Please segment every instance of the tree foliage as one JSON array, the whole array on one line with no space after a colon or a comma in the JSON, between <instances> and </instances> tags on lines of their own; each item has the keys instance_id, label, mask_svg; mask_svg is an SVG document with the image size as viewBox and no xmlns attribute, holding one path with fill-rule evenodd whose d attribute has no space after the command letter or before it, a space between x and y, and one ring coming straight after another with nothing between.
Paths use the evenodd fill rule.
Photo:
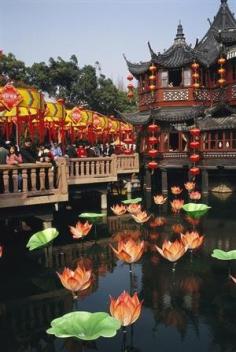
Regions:
<instances>
[{"instance_id":1,"label":"tree foliage","mask_svg":"<svg viewBox=\"0 0 236 352\"><path fill-rule=\"evenodd\" d=\"M48 93L52 97L64 99L68 107L81 105L104 114L115 114L115 111L126 112L131 112L137 109L135 102L130 103L125 92L120 90L116 87L111 79L102 74L99 62L97 60L94 66L88 65L80 67L76 56L72 55L68 61L65 60L60 57L56 59L50 58L48 63L43 62L35 63L31 66L26 66L24 62L17 59L13 54L9 53L8 55L2 55L0 59L0 84L2 85L9 81L14 81L15 86L32 86L43 91Z\"/></svg>"}]
</instances>

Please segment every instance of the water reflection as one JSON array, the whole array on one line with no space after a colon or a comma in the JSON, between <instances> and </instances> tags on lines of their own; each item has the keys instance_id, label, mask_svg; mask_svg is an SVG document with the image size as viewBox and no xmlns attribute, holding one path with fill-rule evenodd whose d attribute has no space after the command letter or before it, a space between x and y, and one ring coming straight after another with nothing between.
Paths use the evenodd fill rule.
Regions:
<instances>
[{"instance_id":1,"label":"water reflection","mask_svg":"<svg viewBox=\"0 0 236 352\"><path fill-rule=\"evenodd\" d=\"M7 254L1 258L0 265L1 284L0 319L0 335L4 352L50 352L91 351L95 349L103 352L118 351L167 351L180 350L184 352L193 351L236 352L236 346L236 285L229 280L227 263L218 261L209 256L215 247L227 251L236 248L234 204L226 201L222 203L215 203L210 214L199 222L180 215L175 216L155 208L152 219L148 225L136 225L129 214L107 217L107 225L99 224L97 230L97 239L94 239L92 234L83 242L73 241L68 233L68 225L72 223L71 217L65 225L66 217L61 214L64 224L58 222L58 227L66 229L63 235L64 243L56 242L45 257L45 251L38 251L29 255L24 249L22 242L26 241L30 230L25 231L19 223L12 221L12 226L4 228L3 244ZM131 293L137 291L140 299L144 299L142 317L128 330L125 338L121 331L114 339L100 339L95 343L84 343L71 339L60 340L46 334L46 330L53 319L73 310L108 311L109 295L117 296L124 290ZM194 229L205 236L205 242L199 250L186 253L179 261L175 271L171 271L171 264L160 257L155 248L156 245L161 246L164 240L174 240L179 238L181 232ZM55 271L61 271L66 267L74 268L81 263L93 272L93 283L87 290L80 292L78 301L74 302L70 293L62 287ZM127 265L117 260L109 245L128 238L145 241L145 250L142 259L134 265L131 276ZM236 263L231 264L232 275L236 277ZM39 225L26 222L34 230ZM16 224L18 232L14 232Z\"/></svg>"}]
</instances>

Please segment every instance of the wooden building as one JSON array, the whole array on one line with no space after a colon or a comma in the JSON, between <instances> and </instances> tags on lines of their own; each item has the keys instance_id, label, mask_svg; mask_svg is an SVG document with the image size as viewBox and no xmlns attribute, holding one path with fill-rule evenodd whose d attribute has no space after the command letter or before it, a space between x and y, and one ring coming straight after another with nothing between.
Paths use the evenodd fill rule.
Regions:
<instances>
[{"instance_id":1,"label":"wooden building","mask_svg":"<svg viewBox=\"0 0 236 352\"><path fill-rule=\"evenodd\" d=\"M174 41L170 48L162 53L155 53L149 42L150 59L146 62L132 63L125 58L130 73L138 82L139 111L133 114L123 114L122 118L136 126L141 135L140 152L146 163L147 159L147 126L153 122L159 125L160 129L158 149L159 153L157 157L158 167L157 172L162 172L162 191L167 191L167 169L190 167L189 154L190 129L195 126L201 130L199 151L201 158L199 164L201 171L203 192L208 192L208 169L216 170L220 168L236 169L236 20L228 5L227 0L221 0L220 7L214 19L210 24L209 30L201 40L196 42L194 47L187 44L181 23L179 23Z\"/></svg>"}]
</instances>

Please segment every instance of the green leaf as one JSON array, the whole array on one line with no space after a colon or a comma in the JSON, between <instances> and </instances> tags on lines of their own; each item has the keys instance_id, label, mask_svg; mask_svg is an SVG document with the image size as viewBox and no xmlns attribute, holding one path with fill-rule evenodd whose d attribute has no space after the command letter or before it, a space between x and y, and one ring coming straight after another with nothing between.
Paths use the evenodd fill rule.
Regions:
<instances>
[{"instance_id":1,"label":"green leaf","mask_svg":"<svg viewBox=\"0 0 236 352\"><path fill-rule=\"evenodd\" d=\"M142 200L142 198L134 198L136 199L131 199L123 200L122 203L125 204L136 204L141 202Z\"/></svg>"},{"instance_id":2,"label":"green leaf","mask_svg":"<svg viewBox=\"0 0 236 352\"><path fill-rule=\"evenodd\" d=\"M218 249L214 249L212 254L210 255L213 257L220 260L225 260L227 261L232 260L236 260L236 250L228 251L228 252Z\"/></svg>"},{"instance_id":3,"label":"green leaf","mask_svg":"<svg viewBox=\"0 0 236 352\"><path fill-rule=\"evenodd\" d=\"M212 208L205 204L193 203L188 203L184 205L183 205L182 209L190 216L194 218L199 218L208 212L208 210Z\"/></svg>"},{"instance_id":4,"label":"green leaf","mask_svg":"<svg viewBox=\"0 0 236 352\"><path fill-rule=\"evenodd\" d=\"M105 312L101 312L93 313L82 311L77 311L66 314L56 319L51 322L51 327L47 331L48 334L52 334L58 337L64 338L69 337L75 337L82 340L94 340L100 337L112 337L116 335L117 331L121 327L121 323L117 320Z\"/></svg>"},{"instance_id":5,"label":"green leaf","mask_svg":"<svg viewBox=\"0 0 236 352\"><path fill-rule=\"evenodd\" d=\"M44 246L48 244L54 240L59 234L59 233L56 228L47 228L47 229L40 231L34 234L29 240L26 246L30 251Z\"/></svg>"},{"instance_id":6,"label":"green leaf","mask_svg":"<svg viewBox=\"0 0 236 352\"><path fill-rule=\"evenodd\" d=\"M87 213L81 213L79 216L79 218L82 218L89 219L90 222L95 223L101 220L102 220L103 217L105 217L105 214L101 213L91 213L93 212L89 213L89 212Z\"/></svg>"}]
</instances>

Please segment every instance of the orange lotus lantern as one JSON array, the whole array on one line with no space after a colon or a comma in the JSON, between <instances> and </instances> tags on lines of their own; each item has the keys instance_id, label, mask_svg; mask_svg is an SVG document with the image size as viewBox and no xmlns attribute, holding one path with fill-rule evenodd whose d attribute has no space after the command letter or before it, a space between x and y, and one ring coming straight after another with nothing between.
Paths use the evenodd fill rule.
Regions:
<instances>
[{"instance_id":1,"label":"orange lotus lantern","mask_svg":"<svg viewBox=\"0 0 236 352\"><path fill-rule=\"evenodd\" d=\"M119 320L122 326L128 326L134 323L139 317L141 313L141 310L143 301L139 301L139 299L137 293L136 293L132 296L131 297L128 293L124 291L120 296L116 299L110 296L110 313L115 319Z\"/></svg>"},{"instance_id":2,"label":"orange lotus lantern","mask_svg":"<svg viewBox=\"0 0 236 352\"><path fill-rule=\"evenodd\" d=\"M178 214L182 208L184 204L184 200L176 199L175 199L171 202L170 202L172 210L174 213Z\"/></svg>"},{"instance_id":3,"label":"orange lotus lantern","mask_svg":"<svg viewBox=\"0 0 236 352\"><path fill-rule=\"evenodd\" d=\"M143 223L147 222L150 219L151 215L149 217L146 211L142 211L144 212L140 212L134 215L133 213L132 215L133 219L138 223L142 224Z\"/></svg>"},{"instance_id":4,"label":"orange lotus lantern","mask_svg":"<svg viewBox=\"0 0 236 352\"><path fill-rule=\"evenodd\" d=\"M62 274L58 273L57 274L63 286L67 289L71 291L74 298L78 298L78 294L77 296L78 291L82 291L86 289L91 285L92 281L92 271L90 270L85 269L85 267L81 266L77 266L76 270L74 271L73 271L68 268L64 268L64 270Z\"/></svg>"},{"instance_id":5,"label":"orange lotus lantern","mask_svg":"<svg viewBox=\"0 0 236 352\"><path fill-rule=\"evenodd\" d=\"M174 195L178 195L182 193L183 189L178 186L172 186L171 189L172 194Z\"/></svg>"},{"instance_id":6,"label":"orange lotus lantern","mask_svg":"<svg viewBox=\"0 0 236 352\"><path fill-rule=\"evenodd\" d=\"M155 204L158 205L163 205L166 201L167 199L168 198L162 195L157 195L153 197L154 201Z\"/></svg>"},{"instance_id":7,"label":"orange lotus lantern","mask_svg":"<svg viewBox=\"0 0 236 352\"><path fill-rule=\"evenodd\" d=\"M125 214L127 210L125 205L121 205L117 204L112 207L111 208L111 209L115 215L119 215L117 216Z\"/></svg>"},{"instance_id":8,"label":"orange lotus lantern","mask_svg":"<svg viewBox=\"0 0 236 352\"><path fill-rule=\"evenodd\" d=\"M196 182L189 182L191 181L187 182L184 184L185 188L188 192L190 192L195 189L196 184L194 183Z\"/></svg>"},{"instance_id":9,"label":"orange lotus lantern","mask_svg":"<svg viewBox=\"0 0 236 352\"><path fill-rule=\"evenodd\" d=\"M127 241L123 240L118 241L118 246L116 250L112 245L110 245L113 251L119 260L121 260L127 263L131 264L138 261L141 257L143 253L144 249L144 241L135 241L131 238L130 237Z\"/></svg>"},{"instance_id":10,"label":"orange lotus lantern","mask_svg":"<svg viewBox=\"0 0 236 352\"><path fill-rule=\"evenodd\" d=\"M81 223L79 220L74 228L74 226L69 226L70 230L71 233L74 239L79 239L84 237L87 236L91 229L93 225L88 223L88 221L84 222L86 223Z\"/></svg>"},{"instance_id":11,"label":"orange lotus lantern","mask_svg":"<svg viewBox=\"0 0 236 352\"><path fill-rule=\"evenodd\" d=\"M137 213L141 212L141 204L129 204L127 208L127 211L132 214L137 214Z\"/></svg>"},{"instance_id":12,"label":"orange lotus lantern","mask_svg":"<svg viewBox=\"0 0 236 352\"><path fill-rule=\"evenodd\" d=\"M188 247L188 249L192 250L197 248L201 246L203 242L204 238L204 236L200 236L198 232L194 231L190 232L186 232L185 234L181 234L181 239L184 245Z\"/></svg>"},{"instance_id":13,"label":"orange lotus lantern","mask_svg":"<svg viewBox=\"0 0 236 352\"><path fill-rule=\"evenodd\" d=\"M193 191L189 193L189 196L191 200L200 200L201 198L201 193L197 191Z\"/></svg>"},{"instance_id":14,"label":"orange lotus lantern","mask_svg":"<svg viewBox=\"0 0 236 352\"><path fill-rule=\"evenodd\" d=\"M156 246L157 251L161 254L162 257L172 262L176 262L178 260L184 255L188 248L186 245L184 245L182 241L177 240L173 242L167 241L165 240L163 243L162 248Z\"/></svg>"}]
</instances>

